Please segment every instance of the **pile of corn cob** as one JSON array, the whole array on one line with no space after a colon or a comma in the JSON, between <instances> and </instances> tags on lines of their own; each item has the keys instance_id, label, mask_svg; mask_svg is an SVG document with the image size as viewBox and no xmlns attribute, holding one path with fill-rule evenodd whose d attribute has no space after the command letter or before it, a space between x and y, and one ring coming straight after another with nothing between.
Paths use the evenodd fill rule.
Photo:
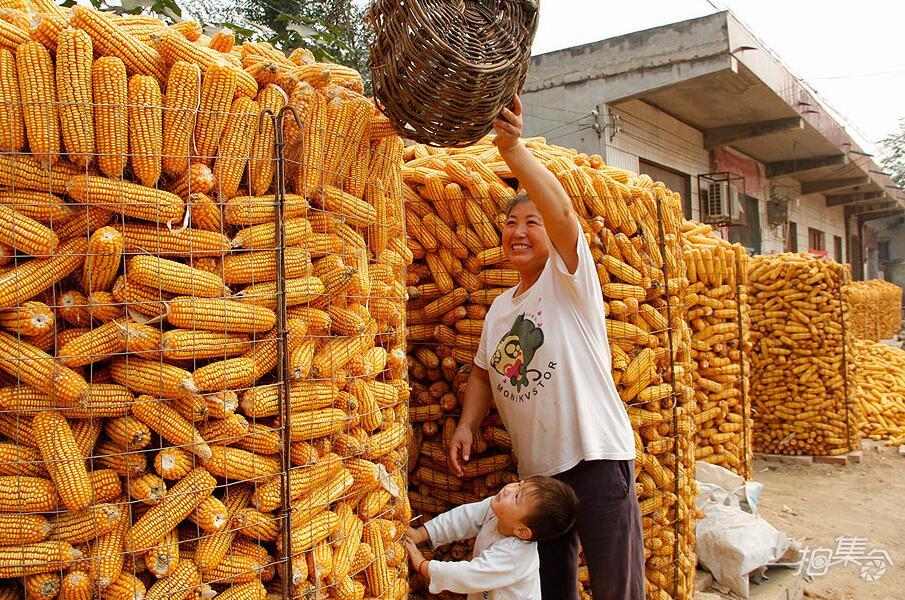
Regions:
<instances>
[{"instance_id":1,"label":"pile of corn cob","mask_svg":"<svg viewBox=\"0 0 905 600\"><path fill-rule=\"evenodd\" d=\"M717 236L709 225L686 221L683 228L683 253L689 285L685 298L686 318L692 330L691 356L696 405L695 421L697 428L695 443L695 455L697 459L722 466L746 478L751 477L751 437L750 398L748 392L748 353L750 349L748 339L747 269L748 257L741 246L728 243Z\"/></svg>"},{"instance_id":2,"label":"pile of corn cob","mask_svg":"<svg viewBox=\"0 0 905 600\"><path fill-rule=\"evenodd\" d=\"M784 254L754 257L749 263L750 336L752 345L751 362L751 390L754 427L753 448L759 452L799 455L840 455L858 448L859 443L857 407L853 378L854 360L850 336L845 328L846 308L843 298L849 279L847 268L833 261L806 254Z\"/></svg>"},{"instance_id":3,"label":"pile of corn cob","mask_svg":"<svg viewBox=\"0 0 905 600\"><path fill-rule=\"evenodd\" d=\"M846 300L849 306L851 333L856 338L877 341L891 338L901 331L902 321L902 288L884 280L869 280L865 281L852 282L848 287Z\"/></svg>"},{"instance_id":4,"label":"pile of corn cob","mask_svg":"<svg viewBox=\"0 0 905 600\"><path fill-rule=\"evenodd\" d=\"M405 555L399 540L410 518L405 481L407 422L404 339L404 270L411 259L402 228L401 141L364 96L357 72L317 62L303 50L286 56L265 43L236 44L228 33L205 37L197 23L166 24L147 17L118 17L85 7L59 8L49 0L10 1L0 13L0 211L6 224L0 228L0 371L0 594L31 597L176 598L198 597L261 598L288 583L291 592L342 598L404 597L408 588ZM295 166L285 207L285 252L277 252L273 125L258 126L259 111L279 109L289 101L307 126L287 128L289 158ZM278 312L278 272L285 272L286 320ZM285 382L290 416L282 422L279 397ZM284 537L292 541L292 579L288 574Z\"/></svg>"},{"instance_id":5,"label":"pile of corn cob","mask_svg":"<svg viewBox=\"0 0 905 600\"><path fill-rule=\"evenodd\" d=\"M905 444L905 350L868 340L854 340L856 355L855 379L861 412L861 431L862 437L880 441L886 439L891 446Z\"/></svg>"},{"instance_id":6,"label":"pile of corn cob","mask_svg":"<svg viewBox=\"0 0 905 600\"><path fill-rule=\"evenodd\" d=\"M681 213L677 197L650 179L603 165L599 156L590 157L531 138L526 145L559 178L571 198L592 250L608 312L607 331L613 358L613 374L635 429L637 488L643 514L649 598L691 598L694 572L693 395L688 374L690 354L681 298L688 284L680 251ZM409 376L412 385L410 419L420 427L410 446L412 512L432 515L462 503L481 499L516 478L509 437L496 411L484 421L463 479L450 474L446 465L446 447L456 425L466 381L481 334L484 315L495 297L518 282L518 273L506 262L500 240L507 200L514 195L512 174L488 138L466 149L437 149L419 145L406 148L404 173L409 244L416 259L408 271ZM467 553L468 546L458 545L443 550L439 556L457 558ZM662 201L664 239L662 249L656 200Z\"/></svg>"}]
</instances>

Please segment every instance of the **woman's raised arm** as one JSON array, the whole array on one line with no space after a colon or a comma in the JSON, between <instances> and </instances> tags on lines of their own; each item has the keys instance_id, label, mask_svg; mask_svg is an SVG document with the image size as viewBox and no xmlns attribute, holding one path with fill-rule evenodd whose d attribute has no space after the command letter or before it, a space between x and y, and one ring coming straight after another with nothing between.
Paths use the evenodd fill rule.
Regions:
<instances>
[{"instance_id":1,"label":"woman's raised arm","mask_svg":"<svg viewBox=\"0 0 905 600\"><path fill-rule=\"evenodd\" d=\"M496 134L495 143L501 155L539 210L544 221L544 225L551 242L563 260L570 273L574 273L578 266L577 242L580 231L570 200L559 181L525 146L519 139L522 131L522 105L519 97L515 96L512 111L505 107L494 123Z\"/></svg>"}]
</instances>

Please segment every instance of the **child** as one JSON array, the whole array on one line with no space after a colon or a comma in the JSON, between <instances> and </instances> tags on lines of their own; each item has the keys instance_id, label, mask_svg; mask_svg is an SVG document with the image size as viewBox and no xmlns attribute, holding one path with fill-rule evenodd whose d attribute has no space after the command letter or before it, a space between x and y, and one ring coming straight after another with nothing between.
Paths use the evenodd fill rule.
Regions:
<instances>
[{"instance_id":1,"label":"child","mask_svg":"<svg viewBox=\"0 0 905 600\"><path fill-rule=\"evenodd\" d=\"M444 591L469 594L469 600L540 600L541 596L537 542L563 535L573 527L578 503L575 493L569 486L551 477L537 476L504 487L498 494L479 502L464 505L437 516L420 528L409 528L404 543L413 567L430 583L430 592L434 594ZM425 559L416 545L429 541L434 547L476 536L473 559L469 561L448 562Z\"/></svg>"}]
</instances>

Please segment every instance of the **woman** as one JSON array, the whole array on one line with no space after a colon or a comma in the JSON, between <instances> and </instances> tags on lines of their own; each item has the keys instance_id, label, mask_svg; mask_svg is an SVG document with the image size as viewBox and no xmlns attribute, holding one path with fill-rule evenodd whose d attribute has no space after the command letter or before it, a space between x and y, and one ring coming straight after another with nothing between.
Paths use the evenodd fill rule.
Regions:
<instances>
[{"instance_id":1,"label":"woman","mask_svg":"<svg viewBox=\"0 0 905 600\"><path fill-rule=\"evenodd\" d=\"M521 102L516 96L512 110L504 109L494 124L497 148L527 194L512 199L503 233L503 249L508 260L520 274L520 284L497 297L488 313L466 390L461 419L452 438L448 457L451 470L461 476L464 463L468 461L474 437L493 400L510 434L521 478L537 475L555 476L574 488L580 502L575 531L539 545L541 583L543 599L578 599L577 569L580 540L589 569L594 600L644 600L644 560L640 510L634 488L634 437L628 417L611 376L611 360L604 322L603 300L592 256L569 199L559 182L521 142Z\"/></svg>"}]
</instances>

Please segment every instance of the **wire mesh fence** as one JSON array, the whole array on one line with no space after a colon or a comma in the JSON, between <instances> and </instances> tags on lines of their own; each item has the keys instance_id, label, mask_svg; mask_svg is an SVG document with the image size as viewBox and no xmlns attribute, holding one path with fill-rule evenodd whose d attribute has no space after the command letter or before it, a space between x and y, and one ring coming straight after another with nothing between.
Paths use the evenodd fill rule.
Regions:
<instances>
[{"instance_id":1,"label":"wire mesh fence","mask_svg":"<svg viewBox=\"0 0 905 600\"><path fill-rule=\"evenodd\" d=\"M40 17L9 8L3 21L16 30L0 49L0 217L0 349L0 450L0 588L11 595L122 598L230 597L405 597L407 590L405 554L400 542L410 518L405 477L408 387L405 378L405 272L412 255L404 243L401 170L402 142L362 94L361 78L349 69L320 63L301 50L288 57L266 44L237 44L226 34L208 38L192 23L167 27L152 18L118 18L84 7L60 9L48 4Z\"/></svg>"},{"instance_id":2,"label":"wire mesh fence","mask_svg":"<svg viewBox=\"0 0 905 600\"><path fill-rule=\"evenodd\" d=\"M753 446L755 451L797 455L842 455L860 447L860 412L855 397L853 347L850 333L846 327L848 308L843 298L851 277L847 268L831 260L811 255L786 253L752 258L749 274L752 356L752 409L754 413Z\"/></svg>"},{"instance_id":3,"label":"wire mesh fence","mask_svg":"<svg viewBox=\"0 0 905 600\"><path fill-rule=\"evenodd\" d=\"M747 289L747 274L748 256L741 246L728 243L717 236L709 225L686 221L682 232L684 244L683 253L689 286L683 303L687 311L685 318L691 329L692 374L696 399L695 406L695 458L724 467L747 479L751 478L752 449L748 356L750 352Z\"/></svg>"}]
</instances>

